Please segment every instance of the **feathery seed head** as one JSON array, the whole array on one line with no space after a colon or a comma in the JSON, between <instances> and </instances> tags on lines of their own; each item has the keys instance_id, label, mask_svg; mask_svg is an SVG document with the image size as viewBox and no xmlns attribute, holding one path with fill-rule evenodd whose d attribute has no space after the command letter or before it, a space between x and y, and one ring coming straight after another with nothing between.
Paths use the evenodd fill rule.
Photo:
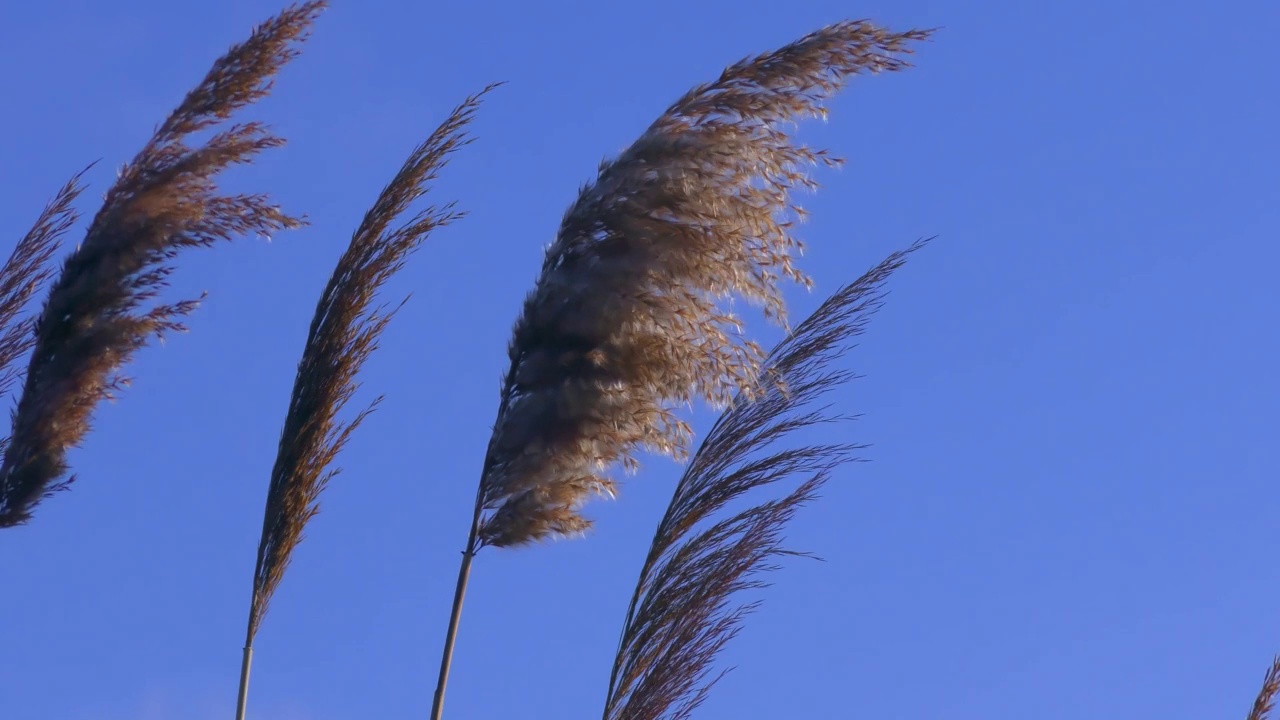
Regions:
<instances>
[{"instance_id":1,"label":"feathery seed head","mask_svg":"<svg viewBox=\"0 0 1280 720\"><path fill-rule=\"evenodd\" d=\"M0 471L0 528L27 522L32 508L51 493L68 487L66 453L88 433L93 408L128 382L116 373L150 340L182 327L180 319L194 309L196 301L182 301L141 309L165 284L174 258L185 248L210 245L249 233L265 234L302 224L282 211L264 195L221 195L215 177L230 165L248 163L261 151L284 143L259 123L232 124L195 148L185 143L192 133L217 125L269 92L271 77L296 54L295 46L327 3L317 0L292 6L255 29L248 40L231 48L163 123L136 157L120 171L80 245L66 260L35 327L35 342Z\"/></svg>"},{"instance_id":2,"label":"feathery seed head","mask_svg":"<svg viewBox=\"0 0 1280 720\"><path fill-rule=\"evenodd\" d=\"M426 140L416 147L367 212L337 264L319 300L299 365L274 467L271 474L255 570L247 640L250 645L309 521L318 512L320 495L337 471L333 461L378 400L347 422L340 421L339 414L356 393L358 373L372 353L395 308L385 309L373 305L378 292L435 229L452 223L463 215L451 203L412 211L413 203L424 195L454 152L471 142L466 130L489 87L463 101Z\"/></svg>"},{"instance_id":3,"label":"feathery seed head","mask_svg":"<svg viewBox=\"0 0 1280 720\"><path fill-rule=\"evenodd\" d=\"M765 585L761 577L783 557L802 554L783 548L783 530L801 506L813 499L835 469L852 459L859 445L796 443L796 435L809 427L842 419L818 404L826 394L853 378L852 373L830 367L850 346L883 301L885 282L926 240L893 254L856 281L834 293L767 356L753 398L731 406L717 420L688 465L657 528L628 609L611 676L604 720L682 720L691 716L718 677L712 674L713 662L758 603L734 604L736 593ZM774 490L772 498L733 513L727 506L753 492ZM777 493L777 483L795 483L790 492Z\"/></svg>"},{"instance_id":4,"label":"feathery seed head","mask_svg":"<svg viewBox=\"0 0 1280 720\"><path fill-rule=\"evenodd\" d=\"M481 543L501 547L536 541L551 535L580 533L591 525L578 510L593 495L612 494L615 484L606 473L617 464L632 470L642 449L683 460L693 435L674 409L699 399L718 407L754 393L763 350L743 337L741 323L725 305L735 296L762 308L769 318L786 325L781 282L811 283L792 262L803 248L791 231L803 213L791 198L795 190L817 187L804 171L814 164L835 165L839 160L794 142L788 129L799 118L823 115L821 103L854 74L904 69L909 43L928 37L925 31L893 33L862 21L834 24L771 53L734 63L715 82L695 87L669 107L629 149L605 164L567 212L513 332L498 416L484 466L479 500L483 513Z\"/></svg>"},{"instance_id":5,"label":"feathery seed head","mask_svg":"<svg viewBox=\"0 0 1280 720\"><path fill-rule=\"evenodd\" d=\"M1265 675L1262 686L1248 715L1246 720L1267 720L1271 718L1276 696L1280 691L1280 656L1276 656Z\"/></svg>"}]
</instances>

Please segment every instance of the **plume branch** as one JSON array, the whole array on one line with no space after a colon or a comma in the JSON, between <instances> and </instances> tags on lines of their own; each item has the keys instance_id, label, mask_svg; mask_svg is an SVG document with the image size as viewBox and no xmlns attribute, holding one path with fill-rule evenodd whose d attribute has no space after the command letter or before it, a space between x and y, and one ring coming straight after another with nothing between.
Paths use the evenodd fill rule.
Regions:
<instances>
[{"instance_id":1,"label":"plume branch","mask_svg":"<svg viewBox=\"0 0 1280 720\"><path fill-rule=\"evenodd\" d=\"M257 553L239 687L237 720L244 719L254 638L308 521L318 513L320 496L330 480L340 471L332 464L358 426L383 398L379 397L347 422L337 418L356 392L358 372L377 347L379 337L399 307L373 306L378 291L434 230L463 217L452 203L411 211L413 204L425 194L453 153L471 142L466 132L483 96L497 85L491 85L462 102L426 140L415 148L366 214L336 266L318 302L298 368L268 488L262 532Z\"/></svg>"},{"instance_id":2,"label":"plume branch","mask_svg":"<svg viewBox=\"0 0 1280 720\"><path fill-rule=\"evenodd\" d=\"M425 195L452 153L471 142L465 130L489 87L462 102L424 142L416 147L364 217L334 271L317 304L298 369L268 489L263 528L257 558L248 633L250 644L307 523L318 511L318 499L329 481L339 471L331 465L358 425L381 400L380 396L346 423L337 418L357 390L357 374L377 346L379 336L399 307L373 306L378 289L398 271L432 231L463 216L452 203L411 212L412 204Z\"/></svg>"},{"instance_id":3,"label":"plume branch","mask_svg":"<svg viewBox=\"0 0 1280 720\"><path fill-rule=\"evenodd\" d=\"M184 248L209 245L248 233L267 234L302 223L274 206L265 195L222 195L214 179L229 166L250 162L258 152L284 143L259 123L232 124L196 146L187 145L191 134L220 124L269 91L271 79L296 53L296 46L326 3L315 1L292 6L257 28L246 41L231 48L167 118L133 160L122 168L80 246L66 259L35 326L35 340L0 471L0 528L25 523L38 502L71 484L65 455L87 435L94 407L128 383L118 372L142 346L168 332L183 329L180 320L197 305L190 300L145 307L165 284L173 260Z\"/></svg>"},{"instance_id":4,"label":"plume branch","mask_svg":"<svg viewBox=\"0 0 1280 720\"><path fill-rule=\"evenodd\" d=\"M854 75L902 70L913 43L929 37L929 31L891 32L862 20L828 26L776 51L737 62L713 82L697 86L673 103L628 150L603 165L566 213L513 332L495 427L484 463L478 501L480 545L509 546L585 531L591 523L578 512L590 496L614 494L615 482L607 471L617 465L634 472L641 450L686 459L692 434L675 410L698 399L722 407L753 392L764 351L743 336L742 325L727 305L735 297L760 306L768 316L785 325L782 281L810 282L792 263L802 244L791 233L804 212L793 200L793 191L816 188L805 169L840 162L823 151L797 144L788 131L799 118L824 115L823 103Z\"/></svg>"},{"instance_id":5,"label":"plume branch","mask_svg":"<svg viewBox=\"0 0 1280 720\"><path fill-rule=\"evenodd\" d=\"M22 367L17 364L34 346L35 318L19 319L20 315L36 293L44 289L54 272L52 258L65 234L79 219L72 205L83 190L82 178L87 169L78 173L61 188L40 214L33 226L17 244L0 271L0 397L8 396L12 389L23 377ZM7 440L0 445L1 452Z\"/></svg>"},{"instance_id":6,"label":"plume branch","mask_svg":"<svg viewBox=\"0 0 1280 720\"><path fill-rule=\"evenodd\" d=\"M1271 717L1275 699L1280 690L1280 656L1276 656L1264 677L1262 686L1248 715L1246 720L1267 720Z\"/></svg>"},{"instance_id":7,"label":"plume branch","mask_svg":"<svg viewBox=\"0 0 1280 720\"><path fill-rule=\"evenodd\" d=\"M819 403L826 394L854 378L852 372L832 368L883 302L886 281L926 240L894 253L856 281L838 290L766 356L755 388L743 394L718 419L688 465L657 528L628 610L612 673L603 717L607 720L671 720L691 717L719 676L711 674L716 655L740 630L742 621L758 603L735 604L736 593L766 585L761 574L774 569L781 558L800 554L782 547L782 533L798 508L813 499L834 470L851 460L861 446L853 444L785 444L800 430L844 419ZM728 505L754 491L764 492L797 478L797 486L738 512L725 512Z\"/></svg>"}]
</instances>

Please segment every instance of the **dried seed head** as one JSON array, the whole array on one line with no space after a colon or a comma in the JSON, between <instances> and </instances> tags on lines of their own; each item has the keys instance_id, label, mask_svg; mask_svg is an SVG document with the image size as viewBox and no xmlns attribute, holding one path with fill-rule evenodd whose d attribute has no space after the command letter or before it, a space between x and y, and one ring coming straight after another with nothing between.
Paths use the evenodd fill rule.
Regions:
<instances>
[{"instance_id":1,"label":"dried seed head","mask_svg":"<svg viewBox=\"0 0 1280 720\"><path fill-rule=\"evenodd\" d=\"M882 304L887 280L923 242L895 254L831 296L767 356L754 400L735 404L721 415L686 468L654 536L629 607L611 676L604 717L608 720L649 720L689 718L717 679L711 672L716 655L736 633L754 604L734 605L737 592L762 586L761 573L771 570L780 557L799 554L782 547L782 533L798 508L813 499L834 470L852 459L857 444L797 444L795 434L813 426L841 419L819 405L826 394L852 379L854 374L832 367ZM733 514L726 506L757 490L773 497ZM777 492L778 483L794 485L790 492Z\"/></svg>"},{"instance_id":2,"label":"dried seed head","mask_svg":"<svg viewBox=\"0 0 1280 720\"><path fill-rule=\"evenodd\" d=\"M299 365L270 480L256 565L247 639L250 645L309 520L318 512L319 499L329 480L337 473L334 460L373 406L343 423L338 416L356 392L358 372L377 346L379 337L395 310L373 306L380 287L396 273L433 230L462 217L451 203L411 212L412 204L423 196L453 153L470 142L466 130L486 89L462 102L434 132L412 152L366 214L336 266L317 305Z\"/></svg>"},{"instance_id":3,"label":"dried seed head","mask_svg":"<svg viewBox=\"0 0 1280 720\"><path fill-rule=\"evenodd\" d=\"M1276 656L1265 675L1262 686L1248 715L1246 720L1268 720L1272 715L1276 697L1280 690L1280 656Z\"/></svg>"},{"instance_id":4,"label":"dried seed head","mask_svg":"<svg viewBox=\"0 0 1280 720\"><path fill-rule=\"evenodd\" d=\"M817 186L804 173L810 165L838 163L825 153L796 144L788 131L797 118L822 115L821 103L856 73L902 70L909 43L926 38L927 32L892 33L862 21L829 26L777 51L736 63L714 82L694 88L673 104L627 151L603 166L567 213L514 329L507 377L481 483L482 543L501 546L519 544L590 527L578 511L590 496L613 492L610 467L634 468L641 449L683 460L691 440L690 428L675 415L676 407L700 399L718 407L753 393L763 352L743 337L740 321L725 307L729 298L742 298L762 308L768 317L785 325L786 310L780 288L783 279L809 286L809 279L792 264L802 245L790 232L802 213L792 198L793 191Z\"/></svg>"},{"instance_id":5,"label":"dried seed head","mask_svg":"<svg viewBox=\"0 0 1280 720\"><path fill-rule=\"evenodd\" d=\"M62 236L76 223L78 216L72 205L82 191L83 170L64 185L42 212L31 229L17 244L0 272L0 397L7 396L14 385L22 380L23 370L18 361L34 347L34 318L20 318L34 294L45 289L55 269L51 261Z\"/></svg>"},{"instance_id":6,"label":"dried seed head","mask_svg":"<svg viewBox=\"0 0 1280 720\"><path fill-rule=\"evenodd\" d=\"M222 195L214 180L229 165L250 162L258 152L284 143L259 123L232 124L195 148L185 144L190 134L219 124L269 91L272 76L296 54L296 46L326 3L317 0L293 6L255 29L250 38L219 58L202 82L169 116L135 158L121 170L80 245L66 260L35 327L35 342L0 472L0 527L22 524L43 498L68 486L66 453L88 433L93 408L128 382L117 374L139 348L168 331L182 330L181 319L197 305L193 300L142 308L163 287L172 268L168 263L184 248L209 245L248 233L266 234L300 225L301 221L284 213L263 195Z\"/></svg>"}]
</instances>

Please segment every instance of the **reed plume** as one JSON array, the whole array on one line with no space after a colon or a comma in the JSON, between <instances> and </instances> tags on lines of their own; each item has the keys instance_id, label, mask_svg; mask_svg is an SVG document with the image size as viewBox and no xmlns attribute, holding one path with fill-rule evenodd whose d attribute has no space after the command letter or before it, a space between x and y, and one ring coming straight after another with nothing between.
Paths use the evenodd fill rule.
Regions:
<instances>
[{"instance_id":1,"label":"reed plume","mask_svg":"<svg viewBox=\"0 0 1280 720\"><path fill-rule=\"evenodd\" d=\"M802 244L791 233L803 211L793 202L792 190L817 188L803 171L814 164L836 165L839 159L795 143L787 130L798 118L824 115L822 103L856 73L903 70L910 43L927 37L925 30L894 33L861 21L831 25L776 51L733 64L715 82L695 87L674 103L626 152L601 166L596 181L584 187L566 215L514 330L498 415L480 483L480 544L506 547L584 531L591 523L578 512L590 495L613 496L615 483L605 471L616 464L634 471L640 449L684 460L691 440L690 428L675 415L675 408L699 398L719 407L754 387L763 351L742 336L742 325L723 301L736 296L762 307L768 317L786 323L780 281L810 282L792 263Z\"/></svg>"},{"instance_id":2,"label":"reed plume","mask_svg":"<svg viewBox=\"0 0 1280 720\"><path fill-rule=\"evenodd\" d=\"M783 557L803 554L783 549L782 532L799 507L812 500L836 468L851 460L858 444L784 445L800 430L844 419L815 404L855 375L832 367L883 302L885 282L925 240L892 255L857 280L836 292L767 356L757 385L721 415L688 465L659 524L631 600L613 667L603 716L605 720L673 720L691 717L719 676L711 677L712 662L759 602L733 604L734 594L766 585L759 577ZM767 491L798 476L805 478L790 491L724 517L726 506L754 491Z\"/></svg>"},{"instance_id":3,"label":"reed plume","mask_svg":"<svg viewBox=\"0 0 1280 720\"><path fill-rule=\"evenodd\" d=\"M789 131L800 118L825 115L823 103L854 75L903 70L913 43L928 38L930 31L891 32L863 20L827 26L775 51L732 64L713 82L696 86L675 101L625 152L603 164L567 211L513 331L495 425L483 462L470 533L463 554L431 718L440 720L454 642L473 557L482 546L513 546L586 531L591 526L580 510L591 496L613 496L617 483L608 473L615 465L634 472L641 450L685 460L693 433L675 410L698 399L720 406L753 393L764 352L747 338L728 301L739 298L761 307L769 318L786 325L782 281L810 282L792 263L802 247L791 231L804 212L793 200L793 190L817 188L805 172L812 165L837 165L838 158L796 143Z\"/></svg>"},{"instance_id":4,"label":"reed plume","mask_svg":"<svg viewBox=\"0 0 1280 720\"><path fill-rule=\"evenodd\" d=\"M30 230L17 244L0 272L0 397L6 397L23 376L22 368L17 362L34 347L35 318L19 318L33 296L44 289L54 272L51 260L65 234L79 219L72 205L83 190L81 171L66 183L46 206ZM0 441L0 453L7 444L7 438Z\"/></svg>"},{"instance_id":5,"label":"reed plume","mask_svg":"<svg viewBox=\"0 0 1280 720\"><path fill-rule=\"evenodd\" d=\"M1276 656L1265 675L1263 684L1248 715L1246 720L1267 720L1271 717L1275 699L1280 690L1280 656Z\"/></svg>"},{"instance_id":6,"label":"reed plume","mask_svg":"<svg viewBox=\"0 0 1280 720\"><path fill-rule=\"evenodd\" d=\"M332 463L354 431L380 401L381 396L345 423L336 418L356 392L358 372L377 346L378 338L397 308L371 307L378 290L405 262L433 230L462 217L452 204L420 210L396 227L392 227L427 190L452 153L470 142L465 130L489 87L465 100L409 157L364 217L337 264L317 304L300 361L269 484L260 543L258 548L242 667L237 718L243 719L254 637L308 522L318 511L318 499L328 483L339 471Z\"/></svg>"},{"instance_id":7,"label":"reed plume","mask_svg":"<svg viewBox=\"0 0 1280 720\"><path fill-rule=\"evenodd\" d=\"M118 372L149 340L183 328L180 321L198 302L190 300L144 307L166 283L172 261L182 250L252 233L264 235L302 223L281 211L263 194L221 195L215 177L230 165L248 163L260 152L284 143L259 122L230 124L193 148L186 143L190 135L221 124L239 110L268 94L275 73L297 54L296 47L326 3L317 1L294 5L255 29L248 40L231 48L165 120L134 159L123 167L78 248L66 259L35 326L35 341L0 471L0 528L25 523L40 500L71 485L65 454L88 434L93 409L128 383Z\"/></svg>"}]
</instances>

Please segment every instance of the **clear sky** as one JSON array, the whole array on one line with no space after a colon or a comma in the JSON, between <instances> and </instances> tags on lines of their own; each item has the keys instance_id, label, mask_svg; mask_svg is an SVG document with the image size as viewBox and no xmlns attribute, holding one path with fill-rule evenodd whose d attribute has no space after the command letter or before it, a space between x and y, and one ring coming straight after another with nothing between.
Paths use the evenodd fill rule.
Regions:
<instances>
[{"instance_id":1,"label":"clear sky","mask_svg":"<svg viewBox=\"0 0 1280 720\"><path fill-rule=\"evenodd\" d=\"M487 99L473 128L478 138L445 172L432 197L458 201L472 216L435 236L386 289L388 299L413 294L364 372L362 398L388 397L356 435L259 633L249 714L279 720L424 717L511 324L563 211L601 158L621 150L677 95L742 56L774 48L833 20L865 16L893 27L946 26L907 73L856 80L801 137L850 159L845 170L824 173L803 234L817 291L791 293L795 314L917 236L941 235L892 280L892 298L848 363L866 376L837 397L841 408L865 415L840 436L874 444L792 527L789 543L828 560L788 565L723 660L735 669L697 715L701 718L1198 718L1243 716L1280 641L1277 478L1280 147L1273 138L1280 106L1280 5L1262 0L1191 2L700 1L439 3L337 0L271 97L247 116L268 119L291 144L228 176L229 187L267 190L314 225L267 242L254 239L182 256L171 296L211 293L185 334L139 354L128 394L99 411L97 429L71 458L80 483L40 508L30 526L0 533L0 692L5 720L138 720L231 718L262 502L299 351L318 294L360 216L412 147L465 95L496 79L510 82ZM97 158L81 207L90 214L118 168L226 47L281 7L275 0L47 2L11 4L0 27L0 234L14 243L69 175ZM614 503L595 506L600 528L591 538L477 558L447 705L450 718L597 718L622 617L651 532L675 482L677 467L655 458Z\"/></svg>"}]
</instances>

